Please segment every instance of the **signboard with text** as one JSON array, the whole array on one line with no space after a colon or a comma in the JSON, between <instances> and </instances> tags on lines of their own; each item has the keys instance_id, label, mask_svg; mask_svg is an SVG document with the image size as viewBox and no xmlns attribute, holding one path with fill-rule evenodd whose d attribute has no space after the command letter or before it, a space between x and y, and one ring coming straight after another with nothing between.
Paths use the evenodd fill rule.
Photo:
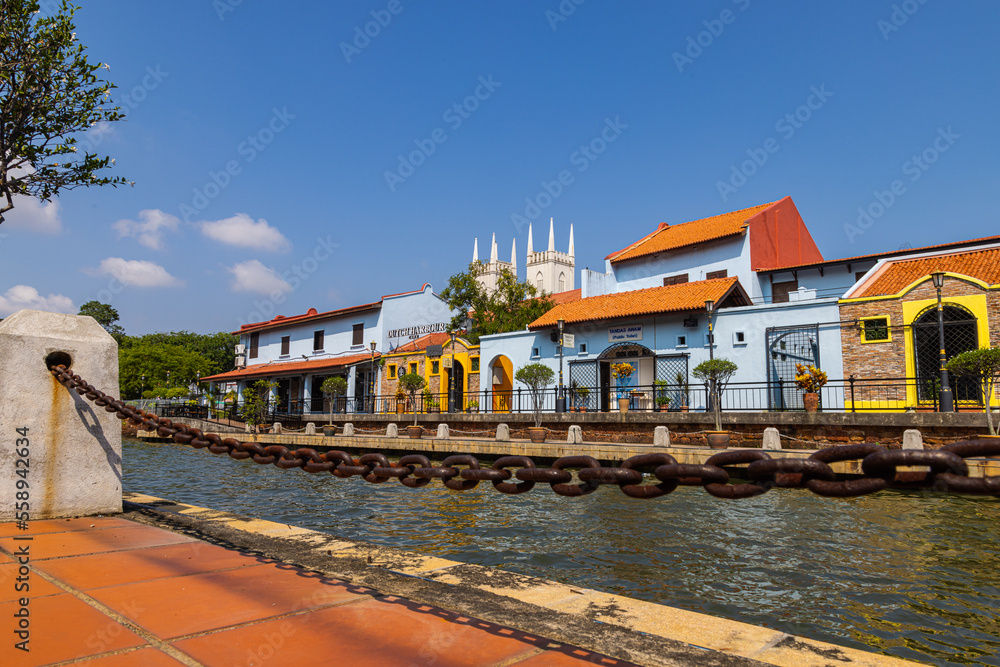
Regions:
<instances>
[{"instance_id":1,"label":"signboard with text","mask_svg":"<svg viewBox=\"0 0 1000 667\"><path fill-rule=\"evenodd\" d=\"M617 327L612 327L608 329L608 343L615 343L641 341L643 336L642 331L642 325L624 325Z\"/></svg>"},{"instance_id":2,"label":"signboard with text","mask_svg":"<svg viewBox=\"0 0 1000 667\"><path fill-rule=\"evenodd\" d=\"M563 333L563 347L568 348L575 348L575 338L574 334Z\"/></svg>"}]
</instances>

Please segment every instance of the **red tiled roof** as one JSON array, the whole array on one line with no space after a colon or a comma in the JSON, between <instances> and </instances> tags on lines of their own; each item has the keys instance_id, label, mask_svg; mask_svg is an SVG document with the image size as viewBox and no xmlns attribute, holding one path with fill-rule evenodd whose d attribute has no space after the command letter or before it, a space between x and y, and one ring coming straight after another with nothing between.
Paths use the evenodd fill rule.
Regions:
<instances>
[{"instance_id":1,"label":"red tiled roof","mask_svg":"<svg viewBox=\"0 0 1000 667\"><path fill-rule=\"evenodd\" d=\"M582 289L578 288L578 289L557 293L551 295L553 303L556 305L576 301L582 298Z\"/></svg>"},{"instance_id":2,"label":"red tiled roof","mask_svg":"<svg viewBox=\"0 0 1000 667\"><path fill-rule=\"evenodd\" d=\"M306 314L288 317L279 315L269 321L242 325L239 331L232 332L234 335L297 324L306 322L376 309L381 308L381 301L342 308L337 310L319 313L312 307Z\"/></svg>"},{"instance_id":3,"label":"red tiled roof","mask_svg":"<svg viewBox=\"0 0 1000 667\"><path fill-rule=\"evenodd\" d=\"M942 250L980 244L1000 242L1000 235L969 240L912 248L908 248L850 257L828 260L821 262L783 266L776 268L762 269L758 271L778 272L816 267L849 262L880 259L932 250Z\"/></svg>"},{"instance_id":4,"label":"red tiled roof","mask_svg":"<svg viewBox=\"0 0 1000 667\"><path fill-rule=\"evenodd\" d=\"M748 304L750 301L736 277L728 277L617 293L586 298L556 306L530 324L528 329L537 329L556 325L560 318L569 323L604 320L679 311L702 310L707 299L719 303L735 289Z\"/></svg>"},{"instance_id":5,"label":"red tiled roof","mask_svg":"<svg viewBox=\"0 0 1000 667\"><path fill-rule=\"evenodd\" d=\"M991 286L1000 286L1000 248L991 248L982 250L917 258L909 260L903 259L890 262L870 279L870 284L863 286L860 293L849 298L861 298L894 295L899 293L915 281L939 270L979 279Z\"/></svg>"},{"instance_id":6,"label":"red tiled roof","mask_svg":"<svg viewBox=\"0 0 1000 667\"><path fill-rule=\"evenodd\" d=\"M612 262L624 261L703 242L740 234L747 228L749 219L766 209L778 203L777 201L740 210L675 225L662 224L651 234L624 249L605 257Z\"/></svg>"},{"instance_id":7,"label":"red tiled roof","mask_svg":"<svg viewBox=\"0 0 1000 667\"><path fill-rule=\"evenodd\" d=\"M351 355L333 358L326 358L302 361L274 362L263 364L258 364L203 378L201 379L210 381L235 380L256 377L265 377L298 372L328 370L371 360L373 356L369 353ZM381 357L380 353L376 352L375 359Z\"/></svg>"}]
</instances>

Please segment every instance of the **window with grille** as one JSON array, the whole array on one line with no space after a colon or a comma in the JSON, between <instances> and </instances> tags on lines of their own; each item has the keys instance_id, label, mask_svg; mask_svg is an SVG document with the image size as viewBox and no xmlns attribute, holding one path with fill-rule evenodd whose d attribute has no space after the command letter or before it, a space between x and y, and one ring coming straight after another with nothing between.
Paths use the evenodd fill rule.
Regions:
<instances>
[{"instance_id":1,"label":"window with grille","mask_svg":"<svg viewBox=\"0 0 1000 667\"><path fill-rule=\"evenodd\" d=\"M438 361L432 361L431 364L431 374L438 374L439 372L440 366L440 362Z\"/></svg>"},{"instance_id":2,"label":"window with grille","mask_svg":"<svg viewBox=\"0 0 1000 667\"><path fill-rule=\"evenodd\" d=\"M888 316L863 318L861 322L862 343L881 342L885 342L891 340L889 318Z\"/></svg>"},{"instance_id":3,"label":"window with grille","mask_svg":"<svg viewBox=\"0 0 1000 667\"><path fill-rule=\"evenodd\" d=\"M681 284L689 282L687 273L670 276L663 278L663 286L667 286Z\"/></svg>"},{"instance_id":4,"label":"window with grille","mask_svg":"<svg viewBox=\"0 0 1000 667\"><path fill-rule=\"evenodd\" d=\"M324 330L314 331L313 351L320 351L324 349Z\"/></svg>"},{"instance_id":5,"label":"window with grille","mask_svg":"<svg viewBox=\"0 0 1000 667\"><path fill-rule=\"evenodd\" d=\"M391 379L396 379L397 367L397 366L393 364L388 366L388 378Z\"/></svg>"},{"instance_id":6,"label":"window with grille","mask_svg":"<svg viewBox=\"0 0 1000 667\"><path fill-rule=\"evenodd\" d=\"M472 357L470 360L471 372L479 372L480 368L480 357Z\"/></svg>"}]
</instances>

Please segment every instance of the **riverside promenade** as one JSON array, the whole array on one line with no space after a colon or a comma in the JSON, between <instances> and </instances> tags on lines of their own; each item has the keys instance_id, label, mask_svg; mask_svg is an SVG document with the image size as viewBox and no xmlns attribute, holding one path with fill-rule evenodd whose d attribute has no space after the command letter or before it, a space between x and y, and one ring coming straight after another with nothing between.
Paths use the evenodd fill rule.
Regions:
<instances>
[{"instance_id":1,"label":"riverside promenade","mask_svg":"<svg viewBox=\"0 0 1000 667\"><path fill-rule=\"evenodd\" d=\"M210 665L475 665L516 666L607 665L825 666L900 667L916 663L797 637L765 628L503 571L341 538L328 534L136 494L126 494L122 515L32 521L24 531L14 523L0 524L0 615L9 626L19 609L29 609L29 652L18 650L7 627L0 650L0 665ZM29 593L14 593L17 580L30 584Z\"/></svg>"}]
</instances>

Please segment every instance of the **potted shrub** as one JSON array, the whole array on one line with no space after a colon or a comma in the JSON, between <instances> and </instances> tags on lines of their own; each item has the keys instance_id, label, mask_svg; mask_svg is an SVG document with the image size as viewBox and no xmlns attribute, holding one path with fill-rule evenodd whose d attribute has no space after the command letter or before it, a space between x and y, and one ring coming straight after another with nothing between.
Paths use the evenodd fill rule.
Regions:
<instances>
[{"instance_id":1,"label":"potted shrub","mask_svg":"<svg viewBox=\"0 0 1000 667\"><path fill-rule=\"evenodd\" d=\"M399 377L399 384L409 397L410 402L413 407L414 420L413 425L407 427L407 432L410 438L421 438L423 428L417 425L418 416L419 412L416 408L416 393L425 387L426 382L422 376L416 373L408 373Z\"/></svg>"},{"instance_id":2,"label":"potted shrub","mask_svg":"<svg viewBox=\"0 0 1000 667\"><path fill-rule=\"evenodd\" d=\"M575 393L579 402L578 406L578 410L583 413L586 412L590 394L590 389L585 386L576 386Z\"/></svg>"},{"instance_id":3,"label":"potted shrub","mask_svg":"<svg viewBox=\"0 0 1000 667\"><path fill-rule=\"evenodd\" d=\"M693 374L696 378L708 381L709 385L709 398L714 416L715 431L707 431L707 439L710 447L714 449L724 449L728 447L730 436L729 432L721 430L721 398L726 385L738 368L736 364L730 360L723 358L718 358L704 361L694 368Z\"/></svg>"},{"instance_id":4,"label":"potted shrub","mask_svg":"<svg viewBox=\"0 0 1000 667\"><path fill-rule=\"evenodd\" d=\"M337 399L341 395L347 394L347 380L341 376L333 376L325 379L321 385L321 392L329 398L330 402L330 413L329 424L323 427L324 436L333 436L336 432L336 427L332 425L332 417Z\"/></svg>"},{"instance_id":5,"label":"potted shrub","mask_svg":"<svg viewBox=\"0 0 1000 667\"><path fill-rule=\"evenodd\" d=\"M955 375L973 378L977 381L983 397L984 407L990 437L997 437L997 432L992 419L991 403L995 395L996 388L1000 382L1000 347L993 347L966 351L951 358L946 365L946 370Z\"/></svg>"},{"instance_id":6,"label":"potted shrub","mask_svg":"<svg viewBox=\"0 0 1000 667\"><path fill-rule=\"evenodd\" d=\"M551 385L555 377L552 369L540 363L530 363L518 369L514 379L528 387L532 401L532 410L535 424L533 428L529 427L529 436L532 442L545 442L546 430L541 427L541 412L543 395L546 386Z\"/></svg>"},{"instance_id":7,"label":"potted shrub","mask_svg":"<svg viewBox=\"0 0 1000 667\"><path fill-rule=\"evenodd\" d=\"M252 428L252 432L256 434L266 418L269 405L270 392L276 388L278 384L261 379L243 389L242 417L244 422Z\"/></svg>"},{"instance_id":8,"label":"potted shrub","mask_svg":"<svg viewBox=\"0 0 1000 667\"><path fill-rule=\"evenodd\" d=\"M468 412L473 413L478 413L479 409L479 401L475 399L468 401L468 404L467 408Z\"/></svg>"},{"instance_id":9,"label":"potted shrub","mask_svg":"<svg viewBox=\"0 0 1000 667\"><path fill-rule=\"evenodd\" d=\"M424 411L427 413L435 413L439 412L439 403L438 401L429 387L425 387L422 393L422 395L424 406Z\"/></svg>"},{"instance_id":10,"label":"potted shrub","mask_svg":"<svg viewBox=\"0 0 1000 667\"><path fill-rule=\"evenodd\" d=\"M397 387L395 392L396 410L396 414L400 415L404 413L406 407L405 403L406 399L406 394L402 387L401 383L397 382Z\"/></svg>"},{"instance_id":11,"label":"potted shrub","mask_svg":"<svg viewBox=\"0 0 1000 667\"><path fill-rule=\"evenodd\" d=\"M684 373L680 371L678 371L675 378L678 386L679 394L680 411L684 412L688 412L688 383Z\"/></svg>"},{"instance_id":12,"label":"potted shrub","mask_svg":"<svg viewBox=\"0 0 1000 667\"><path fill-rule=\"evenodd\" d=\"M664 380L655 380L653 389L654 397L654 411L664 411L668 409L671 399L667 392L667 382Z\"/></svg>"},{"instance_id":13,"label":"potted shrub","mask_svg":"<svg viewBox=\"0 0 1000 667\"><path fill-rule=\"evenodd\" d=\"M618 396L619 412L627 414L631 398L624 389L627 384L628 377L629 379L635 370L631 363L624 362L611 364L611 374L618 389Z\"/></svg>"},{"instance_id":14,"label":"potted shrub","mask_svg":"<svg viewBox=\"0 0 1000 667\"><path fill-rule=\"evenodd\" d=\"M803 399L805 411L809 413L814 413L818 411L819 397L819 391L827 382L827 374L823 372L814 365L806 366L800 364L796 364L796 369L797 373L795 379L798 387L804 391Z\"/></svg>"}]
</instances>

